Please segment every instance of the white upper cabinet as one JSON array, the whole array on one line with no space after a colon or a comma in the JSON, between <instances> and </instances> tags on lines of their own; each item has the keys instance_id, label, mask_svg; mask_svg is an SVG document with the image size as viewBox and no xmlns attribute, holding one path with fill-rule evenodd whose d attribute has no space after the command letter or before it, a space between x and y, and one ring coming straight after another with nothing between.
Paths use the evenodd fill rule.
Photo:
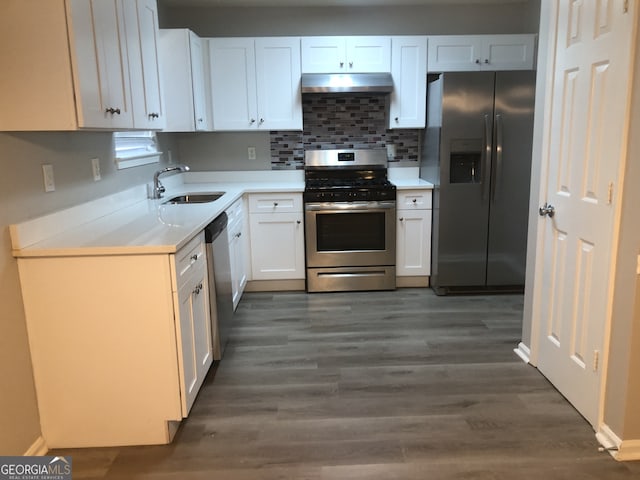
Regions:
<instances>
[{"instance_id":1,"label":"white upper cabinet","mask_svg":"<svg viewBox=\"0 0 640 480\"><path fill-rule=\"evenodd\" d=\"M476 35L454 36L429 36L428 68L430 72L496 70L529 70L534 69L535 52L535 34L520 34L518 35Z\"/></svg>"},{"instance_id":2,"label":"white upper cabinet","mask_svg":"<svg viewBox=\"0 0 640 480\"><path fill-rule=\"evenodd\" d=\"M123 2L119 0L71 0L70 5L70 36L72 40L72 54L75 60L72 64L77 81L75 85L79 102L77 111L79 127L118 128L133 128L133 115L130 94L130 84L126 46Z\"/></svg>"},{"instance_id":3,"label":"white upper cabinet","mask_svg":"<svg viewBox=\"0 0 640 480\"><path fill-rule=\"evenodd\" d=\"M303 37L301 42L302 54L302 73L378 73L391 71L391 38L384 36L329 36L325 37Z\"/></svg>"},{"instance_id":4,"label":"white upper cabinet","mask_svg":"<svg viewBox=\"0 0 640 480\"><path fill-rule=\"evenodd\" d=\"M389 128L424 128L426 119L426 84L427 62L427 36L393 36L392 41L392 64L391 71L394 85L394 89L391 94L389 116Z\"/></svg>"},{"instance_id":5,"label":"white upper cabinet","mask_svg":"<svg viewBox=\"0 0 640 480\"><path fill-rule=\"evenodd\" d=\"M272 37L268 38L217 38L209 39L209 54L213 123L213 130L302 130L302 112L300 78L300 39L296 37Z\"/></svg>"},{"instance_id":6,"label":"white upper cabinet","mask_svg":"<svg viewBox=\"0 0 640 480\"><path fill-rule=\"evenodd\" d=\"M210 125L207 105L206 86L203 45L205 42L188 29L161 29L160 34L160 44L162 80L163 88L167 92L165 96L166 116L166 131L205 131L210 130Z\"/></svg>"},{"instance_id":7,"label":"white upper cabinet","mask_svg":"<svg viewBox=\"0 0 640 480\"><path fill-rule=\"evenodd\" d=\"M45 2L10 0L3 3L0 25L0 58L3 70L0 95L3 113L0 117L0 131L32 131L94 129L122 130L151 127L144 122L135 120L134 115L141 118L151 113L158 113L160 119L162 112L160 85L157 76L157 54L154 49L157 20L155 0L49 0Z\"/></svg>"},{"instance_id":8,"label":"white upper cabinet","mask_svg":"<svg viewBox=\"0 0 640 480\"><path fill-rule=\"evenodd\" d=\"M133 104L134 128L154 130L163 129L166 123L164 111L164 101L161 88L159 61L159 42L157 5L155 0L124 1L127 43L131 84L131 96Z\"/></svg>"}]
</instances>

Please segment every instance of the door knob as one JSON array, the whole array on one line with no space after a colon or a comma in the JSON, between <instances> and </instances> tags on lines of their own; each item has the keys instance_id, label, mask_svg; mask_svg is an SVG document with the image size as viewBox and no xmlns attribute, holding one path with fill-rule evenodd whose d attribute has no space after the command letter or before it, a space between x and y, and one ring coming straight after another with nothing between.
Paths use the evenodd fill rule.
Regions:
<instances>
[{"instance_id":1,"label":"door knob","mask_svg":"<svg viewBox=\"0 0 640 480\"><path fill-rule=\"evenodd\" d=\"M551 218L555 215L555 207L550 204L546 203L541 207L539 209L539 215L543 217L547 216Z\"/></svg>"}]
</instances>

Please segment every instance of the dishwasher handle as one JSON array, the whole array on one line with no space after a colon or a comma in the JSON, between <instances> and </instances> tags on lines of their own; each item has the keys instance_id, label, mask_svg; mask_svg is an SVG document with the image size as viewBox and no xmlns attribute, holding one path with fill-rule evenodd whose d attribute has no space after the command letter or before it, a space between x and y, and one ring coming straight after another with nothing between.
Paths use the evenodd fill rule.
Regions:
<instances>
[{"instance_id":1,"label":"dishwasher handle","mask_svg":"<svg viewBox=\"0 0 640 480\"><path fill-rule=\"evenodd\" d=\"M204 228L205 234L205 243L211 243L226 229L228 221L228 217L225 211L218 216L209 224Z\"/></svg>"}]
</instances>

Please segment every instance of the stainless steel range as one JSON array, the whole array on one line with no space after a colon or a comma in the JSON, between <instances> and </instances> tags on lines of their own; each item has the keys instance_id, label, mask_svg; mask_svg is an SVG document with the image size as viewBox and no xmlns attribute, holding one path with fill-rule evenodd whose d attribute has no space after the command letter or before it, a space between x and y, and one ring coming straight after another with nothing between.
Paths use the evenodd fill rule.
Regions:
<instances>
[{"instance_id":1,"label":"stainless steel range","mask_svg":"<svg viewBox=\"0 0 640 480\"><path fill-rule=\"evenodd\" d=\"M305 189L304 193L307 282L307 291L314 292L372 290L395 290L396 236L395 226L396 208L396 188L387 178L387 158L385 149L369 149L365 150L314 150L305 152Z\"/></svg>"}]
</instances>

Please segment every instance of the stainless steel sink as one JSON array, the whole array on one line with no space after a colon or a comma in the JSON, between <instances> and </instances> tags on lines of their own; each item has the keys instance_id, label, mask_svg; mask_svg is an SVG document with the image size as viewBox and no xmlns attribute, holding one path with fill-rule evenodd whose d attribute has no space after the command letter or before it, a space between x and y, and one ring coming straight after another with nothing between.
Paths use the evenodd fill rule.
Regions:
<instances>
[{"instance_id":1,"label":"stainless steel sink","mask_svg":"<svg viewBox=\"0 0 640 480\"><path fill-rule=\"evenodd\" d=\"M173 197L162 203L169 204L180 204L201 203L205 203L212 202L218 199L223 196L226 192L209 192L205 193L189 193L182 195Z\"/></svg>"}]
</instances>

